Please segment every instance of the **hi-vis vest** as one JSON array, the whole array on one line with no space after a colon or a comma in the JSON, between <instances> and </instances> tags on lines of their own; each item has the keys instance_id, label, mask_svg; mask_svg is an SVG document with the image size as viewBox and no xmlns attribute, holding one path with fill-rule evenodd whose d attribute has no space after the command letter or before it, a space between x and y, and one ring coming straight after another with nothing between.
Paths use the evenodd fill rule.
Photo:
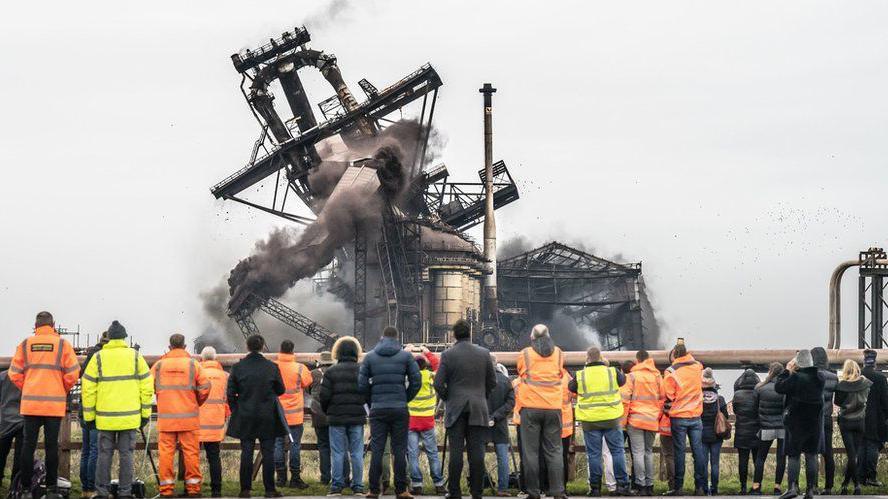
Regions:
<instances>
[{"instance_id":1,"label":"hi-vis vest","mask_svg":"<svg viewBox=\"0 0 888 499\"><path fill-rule=\"evenodd\" d=\"M574 422L573 403L574 395L568 388L569 382L572 378L569 373L565 372L562 379L562 389L563 393L562 408L562 413L561 417L562 421L561 439L572 436L574 432Z\"/></svg>"},{"instance_id":2,"label":"hi-vis vest","mask_svg":"<svg viewBox=\"0 0 888 499\"><path fill-rule=\"evenodd\" d=\"M602 365L585 366L587 367L577 373L576 382L577 380L578 401L575 412L575 416L578 421L592 422L618 419L622 417L623 411L622 399L617 381L617 377L615 368Z\"/></svg>"},{"instance_id":3,"label":"hi-vis vest","mask_svg":"<svg viewBox=\"0 0 888 499\"><path fill-rule=\"evenodd\" d=\"M150 418L154 393L153 381L146 360L135 350L128 347L122 339L111 340L100 350L95 353L83 374L81 384L81 398L84 420L88 422L95 421L97 430L114 431L133 430L139 428L141 420Z\"/></svg>"},{"instance_id":4,"label":"hi-vis vest","mask_svg":"<svg viewBox=\"0 0 888 499\"><path fill-rule=\"evenodd\" d=\"M421 372L422 380L420 389L416 396L408 403L409 416L434 416L437 403L437 397L433 386L434 380L434 372L424 368Z\"/></svg>"},{"instance_id":5,"label":"hi-vis vest","mask_svg":"<svg viewBox=\"0 0 888 499\"><path fill-rule=\"evenodd\" d=\"M9 378L22 392L20 412L23 416L40 416L61 417L65 415L67 395L79 378L80 367L72 346L50 326L42 326L35 329L35 333L19 344L9 368Z\"/></svg>"},{"instance_id":6,"label":"hi-vis vest","mask_svg":"<svg viewBox=\"0 0 888 499\"><path fill-rule=\"evenodd\" d=\"M312 375L306 366L295 361L295 355L279 353L276 362L285 385L285 393L279 397L287 422L289 426L300 425L304 423L304 389L312 385Z\"/></svg>"},{"instance_id":7,"label":"hi-vis vest","mask_svg":"<svg viewBox=\"0 0 888 499\"><path fill-rule=\"evenodd\" d=\"M219 442L225 439L226 419L230 412L227 402L226 393L228 375L222 368L221 364L214 360L206 360L200 364L211 386L208 398L199 409L200 429L198 435L200 442Z\"/></svg>"},{"instance_id":8,"label":"hi-vis vest","mask_svg":"<svg viewBox=\"0 0 888 499\"><path fill-rule=\"evenodd\" d=\"M560 348L556 347L550 356L544 357L536 353L531 346L521 351L517 361L517 368L519 376L523 383L522 389L516 395L516 404L520 404L522 408L547 409L562 410L562 392L563 354Z\"/></svg>"}]
</instances>

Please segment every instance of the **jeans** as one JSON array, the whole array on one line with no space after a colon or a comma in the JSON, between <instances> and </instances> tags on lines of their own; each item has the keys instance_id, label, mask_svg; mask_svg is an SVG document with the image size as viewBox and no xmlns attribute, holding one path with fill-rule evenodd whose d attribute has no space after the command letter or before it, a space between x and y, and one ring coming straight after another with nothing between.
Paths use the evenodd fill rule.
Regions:
<instances>
[{"instance_id":1,"label":"jeans","mask_svg":"<svg viewBox=\"0 0 888 499\"><path fill-rule=\"evenodd\" d=\"M20 424L17 430L11 431L0 440L0 483L2 483L3 475L5 471L8 456L11 449L13 453L13 457L10 481L16 476L20 469L23 440L23 428Z\"/></svg>"},{"instance_id":2,"label":"jeans","mask_svg":"<svg viewBox=\"0 0 888 499\"><path fill-rule=\"evenodd\" d=\"M439 458L435 430L436 429L432 428L421 432L411 431L408 434L407 452L410 470L411 487L422 487L423 483L422 473L420 467L420 441L425 451L429 467L431 476L433 483L436 487L444 484L444 480L442 474L442 466Z\"/></svg>"},{"instance_id":3,"label":"jeans","mask_svg":"<svg viewBox=\"0 0 888 499\"><path fill-rule=\"evenodd\" d=\"M463 455L464 449L468 459L469 467L468 479L470 492L474 498L482 495L484 480L486 473L484 462L484 448L488 434L487 427L473 425L469 425L469 413L463 413L447 429L447 434L449 450L448 473L449 480L448 484L449 494L457 498L460 494L463 471Z\"/></svg>"},{"instance_id":4,"label":"jeans","mask_svg":"<svg viewBox=\"0 0 888 499\"><path fill-rule=\"evenodd\" d=\"M510 468L509 459L510 443L497 443L495 446L495 450L497 462L497 491L507 491L509 488L509 480Z\"/></svg>"},{"instance_id":5,"label":"jeans","mask_svg":"<svg viewBox=\"0 0 888 499\"><path fill-rule=\"evenodd\" d=\"M753 483L760 487L762 482L765 463L769 453L773 440L760 440L755 465ZM784 446L786 439L777 439L777 449L775 477L775 486L779 486L782 482L786 466L786 458Z\"/></svg>"},{"instance_id":6,"label":"jeans","mask_svg":"<svg viewBox=\"0 0 888 499\"><path fill-rule=\"evenodd\" d=\"M132 486L134 470L133 463L133 457L136 440L136 430L124 430L122 431L98 431L98 439L99 455L97 459L95 482L97 495L101 497L110 497L109 488L111 480L111 468L114 451L118 451L119 467L119 481L117 497L132 496Z\"/></svg>"},{"instance_id":7,"label":"jeans","mask_svg":"<svg viewBox=\"0 0 888 499\"><path fill-rule=\"evenodd\" d=\"M254 439L241 439L241 456L239 480L241 491L247 491L252 489L253 462L256 440ZM263 463L274 463L274 438L267 438L259 441L259 445ZM271 466L262 465L262 479L266 494L276 491L274 476L275 469Z\"/></svg>"},{"instance_id":8,"label":"jeans","mask_svg":"<svg viewBox=\"0 0 888 499\"><path fill-rule=\"evenodd\" d=\"M652 486L654 477L653 456L653 445L657 432L645 430L628 425L627 430L629 436L631 453L635 478L635 483L640 486Z\"/></svg>"},{"instance_id":9,"label":"jeans","mask_svg":"<svg viewBox=\"0 0 888 499\"><path fill-rule=\"evenodd\" d=\"M856 486L864 482L862 462L864 433L860 427L860 429L841 428L840 424L840 429L842 440L847 452L847 463L842 484L843 488L852 482Z\"/></svg>"},{"instance_id":10,"label":"jeans","mask_svg":"<svg viewBox=\"0 0 888 499\"><path fill-rule=\"evenodd\" d=\"M40 430L42 426L44 433L46 474L45 482L47 486L47 491L56 491L57 487L59 457L58 453L59 433L62 417L36 416L24 416L24 433L21 464L21 473L22 483L31 483L33 473L35 454Z\"/></svg>"},{"instance_id":11,"label":"jeans","mask_svg":"<svg viewBox=\"0 0 888 499\"><path fill-rule=\"evenodd\" d=\"M80 464L80 478L83 491L96 491L95 483L98 452L98 430L88 428L85 424L81 424L82 436L82 446Z\"/></svg>"},{"instance_id":12,"label":"jeans","mask_svg":"<svg viewBox=\"0 0 888 499\"><path fill-rule=\"evenodd\" d=\"M300 457L302 434L303 436L303 425L294 425L289 427L289 432L292 439L292 444L287 437L279 437L275 439L274 463L276 470L284 470L284 449L285 441L290 443L289 458L289 469L291 474L291 478L300 478L301 462Z\"/></svg>"},{"instance_id":13,"label":"jeans","mask_svg":"<svg viewBox=\"0 0 888 499\"><path fill-rule=\"evenodd\" d=\"M382 462L384 458L386 442L390 439L392 456L394 462L393 477L395 493L399 494L407 491L408 483L406 476L406 453L409 416L407 408L372 409L369 416L371 437L371 461L369 473L369 487L371 492L379 493L381 489L380 484L382 473Z\"/></svg>"},{"instance_id":14,"label":"jeans","mask_svg":"<svg viewBox=\"0 0 888 499\"><path fill-rule=\"evenodd\" d=\"M618 428L603 430L587 430L583 431L589 469L589 483L591 488L600 488L600 483L602 476L602 440L603 438L613 459L614 473L619 486L624 487L629 487L629 478L627 474L622 430Z\"/></svg>"},{"instance_id":15,"label":"jeans","mask_svg":"<svg viewBox=\"0 0 888 499\"><path fill-rule=\"evenodd\" d=\"M702 423L700 417L694 418L671 418L671 429L674 450L675 490L681 490L684 484L685 466L685 453L687 441L690 441L694 465L694 478L695 488L705 488L706 482L706 469L702 438Z\"/></svg>"},{"instance_id":16,"label":"jeans","mask_svg":"<svg viewBox=\"0 0 888 499\"><path fill-rule=\"evenodd\" d=\"M331 489L341 491L346 485L346 474L344 469L349 459L351 463L351 488L353 492L363 491L364 487L362 481L364 464L363 460L364 448L363 439L364 425L337 426L329 426L329 438L331 453L331 466L332 480Z\"/></svg>"},{"instance_id":17,"label":"jeans","mask_svg":"<svg viewBox=\"0 0 888 499\"><path fill-rule=\"evenodd\" d=\"M522 461L525 473L525 483L528 493L532 496L539 496L541 492L539 462L541 453L547 464L549 484L549 495L556 497L564 494L565 486L563 479L563 466L561 436L561 409L545 409L523 408L520 413L521 421L520 427L522 443Z\"/></svg>"},{"instance_id":18,"label":"jeans","mask_svg":"<svg viewBox=\"0 0 888 499\"><path fill-rule=\"evenodd\" d=\"M704 470L704 476L709 475L709 485L705 487L706 491L713 495L717 494L719 481L719 470L720 454L723 442L720 440L709 443L703 443L704 465L709 468L708 473Z\"/></svg>"},{"instance_id":19,"label":"jeans","mask_svg":"<svg viewBox=\"0 0 888 499\"><path fill-rule=\"evenodd\" d=\"M222 467L220 450L221 452L220 442L200 442L204 449L209 471L211 491L215 493L221 493L222 481Z\"/></svg>"}]
</instances>

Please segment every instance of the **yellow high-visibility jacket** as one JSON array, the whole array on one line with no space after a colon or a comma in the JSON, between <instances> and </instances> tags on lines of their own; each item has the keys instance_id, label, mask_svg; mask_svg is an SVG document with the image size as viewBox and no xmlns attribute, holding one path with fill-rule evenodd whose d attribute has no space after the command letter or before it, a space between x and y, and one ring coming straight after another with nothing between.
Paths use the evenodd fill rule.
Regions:
<instances>
[{"instance_id":1,"label":"yellow high-visibility jacket","mask_svg":"<svg viewBox=\"0 0 888 499\"><path fill-rule=\"evenodd\" d=\"M140 427L141 419L151 417L154 389L153 378L146 362L139 352L127 346L124 340L116 339L110 341L99 351L94 354L82 377L81 392L84 420L88 422L95 421L96 429L108 431L134 430Z\"/></svg>"}]
</instances>

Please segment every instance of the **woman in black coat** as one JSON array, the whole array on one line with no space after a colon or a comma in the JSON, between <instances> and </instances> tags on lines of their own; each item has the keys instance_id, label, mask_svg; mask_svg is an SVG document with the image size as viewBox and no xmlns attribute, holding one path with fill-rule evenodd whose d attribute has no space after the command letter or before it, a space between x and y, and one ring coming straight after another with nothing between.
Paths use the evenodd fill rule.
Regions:
<instances>
[{"instance_id":1,"label":"woman in black coat","mask_svg":"<svg viewBox=\"0 0 888 499\"><path fill-rule=\"evenodd\" d=\"M735 416L734 433L734 446L738 451L739 461L738 465L741 495L745 495L747 491L748 470L750 457L755 464L756 452L759 445L759 427L758 400L755 389L761 380L757 374L751 369L746 369L734 383L734 394L732 405Z\"/></svg>"},{"instance_id":2,"label":"woman in black coat","mask_svg":"<svg viewBox=\"0 0 888 499\"><path fill-rule=\"evenodd\" d=\"M720 453L724 438L716 433L715 424L717 415L720 411L725 418L729 417L725 400L718 392L719 388L714 378L712 368L705 368L702 373L703 412L701 416L702 426L702 439L705 461L709 469L708 484L704 484L709 495L718 495Z\"/></svg>"},{"instance_id":3,"label":"woman in black coat","mask_svg":"<svg viewBox=\"0 0 888 499\"><path fill-rule=\"evenodd\" d=\"M755 393L758 413L759 431L759 445L755 462L754 478L750 495L761 495L761 488L765 463L771 446L775 439L777 442L777 457L774 494L781 495L780 487L786 467L785 445L785 433L783 415L785 398L783 394L778 393L774 390L776 379L784 370L783 365L775 361L769 367L769 371L765 379L755 387Z\"/></svg>"},{"instance_id":4,"label":"woman in black coat","mask_svg":"<svg viewBox=\"0 0 888 499\"><path fill-rule=\"evenodd\" d=\"M788 475L789 487L780 499L791 499L799 494L798 480L800 472L800 462L801 454L805 455L807 485L805 495L806 499L813 497L813 491L817 484L818 464L817 457L820 447L823 401L824 380L813 363L810 350L800 350L794 359L787 363L786 371L778 376L774 389L779 393L786 395L786 411L784 419L787 435L786 452L788 459Z\"/></svg>"},{"instance_id":5,"label":"woman in black coat","mask_svg":"<svg viewBox=\"0 0 888 499\"><path fill-rule=\"evenodd\" d=\"M848 359L844 364L842 372L839 376L835 394L835 404L840 407L838 422L842 438L847 454L847 464L841 488L841 495L847 494L847 486L853 479L855 495L861 495L860 485L863 481L862 455L868 394L872 385L871 381L861 375L860 367L855 361Z\"/></svg>"},{"instance_id":6,"label":"woman in black coat","mask_svg":"<svg viewBox=\"0 0 888 499\"><path fill-rule=\"evenodd\" d=\"M274 442L277 437L283 437L289 433L278 398L286 390L277 365L264 357L260 352L265 344L263 336L253 335L247 339L248 354L232 367L227 386L227 398L231 413L227 434L241 440L240 485L241 489L240 497L250 497L253 472L253 458L256 440L258 440L264 463L274 463ZM281 493L276 490L274 478L274 467L270 465L263 465L263 482L265 489L265 497L281 497Z\"/></svg>"}]
</instances>

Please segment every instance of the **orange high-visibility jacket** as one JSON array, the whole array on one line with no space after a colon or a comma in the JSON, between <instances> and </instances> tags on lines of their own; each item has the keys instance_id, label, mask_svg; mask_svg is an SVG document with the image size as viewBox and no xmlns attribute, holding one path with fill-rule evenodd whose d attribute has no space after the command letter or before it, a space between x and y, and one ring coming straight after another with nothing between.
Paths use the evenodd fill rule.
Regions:
<instances>
[{"instance_id":1,"label":"orange high-visibility jacket","mask_svg":"<svg viewBox=\"0 0 888 499\"><path fill-rule=\"evenodd\" d=\"M519 393L522 385L523 385L522 381L520 377L517 377L512 380L512 385L515 399L515 403L513 408L513 412L512 423L517 426L520 425L520 412L521 408L520 401L520 395Z\"/></svg>"},{"instance_id":2,"label":"orange high-visibility jacket","mask_svg":"<svg viewBox=\"0 0 888 499\"><path fill-rule=\"evenodd\" d=\"M64 339L50 326L42 326L35 329L35 334L20 343L17 348L9 369L9 379L22 391L20 413L26 416L64 417L66 410L67 394L79 379L80 367L75 353L69 342Z\"/></svg>"},{"instance_id":3,"label":"orange high-visibility jacket","mask_svg":"<svg viewBox=\"0 0 888 499\"><path fill-rule=\"evenodd\" d=\"M218 361L212 360L201 361L200 365L211 386L208 398L200 407L199 412L200 427L199 436L199 442L219 442L224 440L226 423L227 418L230 414L230 409L227 403L226 393L228 376Z\"/></svg>"},{"instance_id":4,"label":"orange high-visibility jacket","mask_svg":"<svg viewBox=\"0 0 888 499\"><path fill-rule=\"evenodd\" d=\"M702 374L703 366L693 358L691 354L674 359L673 364L667 369L664 381L666 402L664 406L665 411L668 405L668 414L670 418L693 418L701 416L703 408L702 385Z\"/></svg>"},{"instance_id":5,"label":"orange high-visibility jacket","mask_svg":"<svg viewBox=\"0 0 888 499\"><path fill-rule=\"evenodd\" d=\"M211 386L199 363L195 360L182 348L171 350L152 366L152 373L154 377L158 416L158 431L176 432L195 431L200 429L199 408L208 399Z\"/></svg>"},{"instance_id":6,"label":"orange high-visibility jacket","mask_svg":"<svg viewBox=\"0 0 888 499\"><path fill-rule=\"evenodd\" d=\"M629 395L627 383L624 383L624 385L620 386L619 389L622 401L623 414L620 419L620 425L623 430L627 427L629 414Z\"/></svg>"},{"instance_id":7,"label":"orange high-visibility jacket","mask_svg":"<svg viewBox=\"0 0 888 499\"><path fill-rule=\"evenodd\" d=\"M292 426L304 424L304 390L311 386L313 379L311 373L306 366L295 361L295 356L291 354L278 353L276 362L285 386L285 393L279 397L288 425Z\"/></svg>"},{"instance_id":8,"label":"orange high-visibility jacket","mask_svg":"<svg viewBox=\"0 0 888 499\"><path fill-rule=\"evenodd\" d=\"M519 393L516 393L516 403L525 408L546 409L560 410L562 405L562 388L563 354L560 348L556 347L550 356L544 357L536 353L531 346L522 350L517 359L517 367L519 378L523 381L523 386Z\"/></svg>"},{"instance_id":9,"label":"orange high-visibility jacket","mask_svg":"<svg viewBox=\"0 0 888 499\"><path fill-rule=\"evenodd\" d=\"M664 396L664 386L662 378L654 363L653 359L648 359L635 365L627 377L627 381L624 386L628 397L628 425L640 429L648 431L658 431Z\"/></svg>"},{"instance_id":10,"label":"orange high-visibility jacket","mask_svg":"<svg viewBox=\"0 0 888 499\"><path fill-rule=\"evenodd\" d=\"M562 424L561 439L566 438L574 434L574 409L573 402L576 398L576 394L575 394L569 390L568 386L572 377L565 369L562 379Z\"/></svg>"}]
</instances>

